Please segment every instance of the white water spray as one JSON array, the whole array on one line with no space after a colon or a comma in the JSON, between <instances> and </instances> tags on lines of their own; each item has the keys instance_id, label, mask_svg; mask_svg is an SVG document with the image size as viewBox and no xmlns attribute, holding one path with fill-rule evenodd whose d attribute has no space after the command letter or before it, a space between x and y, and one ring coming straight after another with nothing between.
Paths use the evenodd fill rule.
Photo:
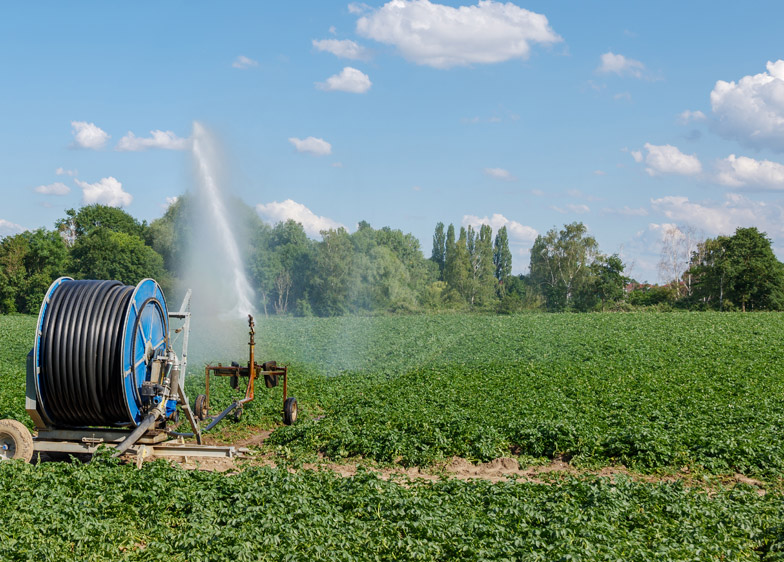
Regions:
<instances>
[{"instance_id":1,"label":"white water spray","mask_svg":"<svg viewBox=\"0 0 784 562\"><path fill-rule=\"evenodd\" d=\"M200 194L204 201L203 207L209 218L209 224L199 226L211 227L223 257L227 260L228 271L233 291L236 296L236 304L230 312L231 316L246 318L248 314L254 314L252 302L254 294L246 275L236 239L230 226L228 213L215 174L216 151L211 136L199 122L194 122L193 131L192 151L196 162L201 187ZM221 276L227 272L221 271Z\"/></svg>"}]
</instances>

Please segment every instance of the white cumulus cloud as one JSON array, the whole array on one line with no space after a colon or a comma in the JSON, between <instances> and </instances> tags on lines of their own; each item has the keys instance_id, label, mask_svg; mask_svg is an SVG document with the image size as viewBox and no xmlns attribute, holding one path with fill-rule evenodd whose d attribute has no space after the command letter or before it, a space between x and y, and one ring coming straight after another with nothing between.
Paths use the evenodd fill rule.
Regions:
<instances>
[{"instance_id":1,"label":"white cumulus cloud","mask_svg":"<svg viewBox=\"0 0 784 562\"><path fill-rule=\"evenodd\" d=\"M755 201L736 193L728 193L723 202L694 202L683 196L669 196L651 200L651 207L653 211L661 213L673 223L694 226L705 231L709 235L732 234L737 227L756 226L770 235L778 237L784 234L784 210L781 206L760 201Z\"/></svg>"},{"instance_id":2,"label":"white cumulus cloud","mask_svg":"<svg viewBox=\"0 0 784 562\"><path fill-rule=\"evenodd\" d=\"M77 170L73 170L65 169L62 167L58 167L55 171L56 176L57 175L66 175L72 177L76 176L78 174Z\"/></svg>"},{"instance_id":3,"label":"white cumulus cloud","mask_svg":"<svg viewBox=\"0 0 784 562\"><path fill-rule=\"evenodd\" d=\"M324 52L328 52L342 58L354 60L367 60L369 57L369 51L364 47L351 40L324 39L322 40L313 40L312 43L317 50Z\"/></svg>"},{"instance_id":4,"label":"white cumulus cloud","mask_svg":"<svg viewBox=\"0 0 784 562\"><path fill-rule=\"evenodd\" d=\"M107 133L93 123L89 123L82 121L72 121L71 123L75 146L83 148L96 149L100 149L104 147L108 141L110 137Z\"/></svg>"},{"instance_id":5,"label":"white cumulus cloud","mask_svg":"<svg viewBox=\"0 0 784 562\"><path fill-rule=\"evenodd\" d=\"M516 179L508 170L501 168L485 168L484 171L485 175L497 179L507 181L513 181Z\"/></svg>"},{"instance_id":6,"label":"white cumulus cloud","mask_svg":"<svg viewBox=\"0 0 784 562\"><path fill-rule=\"evenodd\" d=\"M718 169L717 180L721 184L732 187L744 187L768 190L784 190L784 165L766 160L758 160L743 156L737 157L732 154L725 159L720 160L717 165Z\"/></svg>"},{"instance_id":7,"label":"white cumulus cloud","mask_svg":"<svg viewBox=\"0 0 784 562\"><path fill-rule=\"evenodd\" d=\"M70 192L70 188L64 184L60 182L56 182L51 184L45 185L41 185L34 188L35 192L46 195L56 195L61 196L66 195Z\"/></svg>"},{"instance_id":8,"label":"white cumulus cloud","mask_svg":"<svg viewBox=\"0 0 784 562\"><path fill-rule=\"evenodd\" d=\"M692 175L698 174L703 170L700 162L696 155L688 155L681 152L677 147L670 145L654 145L647 143L643 146L647 152L645 159L647 166L646 171L652 176L663 174ZM632 152L633 157L638 161L638 157Z\"/></svg>"},{"instance_id":9,"label":"white cumulus cloud","mask_svg":"<svg viewBox=\"0 0 784 562\"><path fill-rule=\"evenodd\" d=\"M273 202L266 204L256 204L256 210L260 217L267 222L273 224L291 219L301 224L307 235L313 238L317 238L322 230L336 229L345 226L340 223L329 218L317 215L305 206L290 199L280 202Z\"/></svg>"},{"instance_id":10,"label":"white cumulus cloud","mask_svg":"<svg viewBox=\"0 0 784 562\"><path fill-rule=\"evenodd\" d=\"M25 231L26 229L20 225L4 219L0 219L0 237L15 235Z\"/></svg>"},{"instance_id":11,"label":"white cumulus cloud","mask_svg":"<svg viewBox=\"0 0 784 562\"><path fill-rule=\"evenodd\" d=\"M316 83L316 88L326 91L340 91L361 94L367 92L372 85L368 75L353 67L345 67L340 73L329 77L325 82Z\"/></svg>"},{"instance_id":12,"label":"white cumulus cloud","mask_svg":"<svg viewBox=\"0 0 784 562\"><path fill-rule=\"evenodd\" d=\"M766 63L767 72L741 78L738 82L718 80L710 96L712 110L715 118L713 125L716 131L723 137L736 140L746 146L760 149L765 148L784 153L784 60Z\"/></svg>"},{"instance_id":13,"label":"white cumulus cloud","mask_svg":"<svg viewBox=\"0 0 784 562\"><path fill-rule=\"evenodd\" d=\"M600 64L596 72L608 74L612 73L620 75L628 75L637 78L642 78L645 70L645 65L640 61L623 56L623 55L608 52L600 55Z\"/></svg>"},{"instance_id":14,"label":"white cumulus cloud","mask_svg":"<svg viewBox=\"0 0 784 562\"><path fill-rule=\"evenodd\" d=\"M233 61L232 66L233 68L242 69L246 69L254 67L257 67L259 63L255 60L243 55L240 55Z\"/></svg>"},{"instance_id":15,"label":"white cumulus cloud","mask_svg":"<svg viewBox=\"0 0 784 562\"><path fill-rule=\"evenodd\" d=\"M357 22L357 32L361 35L379 42L395 46L404 58L415 63L443 69L452 67L501 62L516 58L527 59L533 43L551 44L563 40L549 25L547 17L521 8L510 2L504 3L488 0L479 1L477 5L453 7L424 0L391 0L380 8L360 18Z\"/></svg>"},{"instance_id":16,"label":"white cumulus cloud","mask_svg":"<svg viewBox=\"0 0 784 562\"><path fill-rule=\"evenodd\" d=\"M132 201L133 197L122 189L122 184L116 179L110 176L92 184L76 179L75 182L83 191L82 203L85 205L96 204L102 204L115 207L124 207L129 205Z\"/></svg>"},{"instance_id":17,"label":"white cumulus cloud","mask_svg":"<svg viewBox=\"0 0 784 562\"><path fill-rule=\"evenodd\" d=\"M304 139L301 139L294 137L288 139L291 144L295 147L298 152L303 153L308 153L320 156L328 155L332 153L332 148L331 144L323 139L310 136Z\"/></svg>"},{"instance_id":18,"label":"white cumulus cloud","mask_svg":"<svg viewBox=\"0 0 784 562\"><path fill-rule=\"evenodd\" d=\"M173 150L186 150L190 145L190 140L186 138L180 138L171 131L150 130L151 137L136 137L134 133L129 131L118 143L115 149L119 151L142 151L151 148L155 148Z\"/></svg>"},{"instance_id":19,"label":"white cumulus cloud","mask_svg":"<svg viewBox=\"0 0 784 562\"><path fill-rule=\"evenodd\" d=\"M496 213L491 216L480 217L473 215L464 215L462 221L462 226L466 227L470 225L478 230L484 224L489 225L495 234L502 227L506 226L510 242L521 244L533 243L539 233L534 228L509 219L500 213Z\"/></svg>"}]
</instances>

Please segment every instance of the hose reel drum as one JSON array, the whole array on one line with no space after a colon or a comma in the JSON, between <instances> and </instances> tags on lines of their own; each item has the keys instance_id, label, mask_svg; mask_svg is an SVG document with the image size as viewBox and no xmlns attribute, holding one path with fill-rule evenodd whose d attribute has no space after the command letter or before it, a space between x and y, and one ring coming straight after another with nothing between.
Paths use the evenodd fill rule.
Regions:
<instances>
[{"instance_id":1,"label":"hose reel drum","mask_svg":"<svg viewBox=\"0 0 784 562\"><path fill-rule=\"evenodd\" d=\"M33 353L35 390L40 421L48 427L117 426L138 426L154 408L160 408L165 396L164 415L172 415L178 402L177 380L172 380L172 374L179 375L179 363L168 345L168 311L162 289L153 279L144 279L136 287L126 286L117 281L78 281L61 277L50 286L40 310ZM167 389L163 383L168 379L173 387Z\"/></svg>"}]
</instances>

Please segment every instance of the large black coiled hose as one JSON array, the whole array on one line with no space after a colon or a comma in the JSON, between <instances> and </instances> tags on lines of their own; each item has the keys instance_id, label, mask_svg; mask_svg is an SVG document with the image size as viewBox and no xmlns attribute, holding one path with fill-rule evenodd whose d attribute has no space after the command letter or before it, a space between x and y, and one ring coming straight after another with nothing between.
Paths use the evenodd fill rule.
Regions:
<instances>
[{"instance_id":1,"label":"large black coiled hose","mask_svg":"<svg viewBox=\"0 0 784 562\"><path fill-rule=\"evenodd\" d=\"M134 288L115 281L69 281L62 283L53 293L44 318L40 343L40 390L44 408L51 419L57 426L105 426L129 422L123 380L121 349L125 317Z\"/></svg>"}]
</instances>

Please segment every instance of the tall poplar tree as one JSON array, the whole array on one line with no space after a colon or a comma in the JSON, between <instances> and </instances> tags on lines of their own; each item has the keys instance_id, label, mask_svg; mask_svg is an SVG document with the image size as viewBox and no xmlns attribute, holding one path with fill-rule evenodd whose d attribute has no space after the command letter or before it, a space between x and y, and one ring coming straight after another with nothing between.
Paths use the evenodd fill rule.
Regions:
<instances>
[{"instance_id":1,"label":"tall poplar tree","mask_svg":"<svg viewBox=\"0 0 784 562\"><path fill-rule=\"evenodd\" d=\"M508 236L506 226L502 226L498 231L495 239L494 246L493 261L495 268L495 277L501 282L511 275L512 263L512 255L509 248Z\"/></svg>"},{"instance_id":2,"label":"tall poplar tree","mask_svg":"<svg viewBox=\"0 0 784 562\"><path fill-rule=\"evenodd\" d=\"M471 307L488 305L495 295L496 281L494 274L492 234L492 228L488 225L481 225L477 233L470 225L467 230L467 247L469 258L469 279L467 300Z\"/></svg>"},{"instance_id":3,"label":"tall poplar tree","mask_svg":"<svg viewBox=\"0 0 784 562\"><path fill-rule=\"evenodd\" d=\"M470 262L467 246L468 238L467 233L465 228L461 227L460 235L457 241L454 241L454 227L450 224L447 233L446 253L447 257L445 267L444 278L449 288L457 292L463 300L467 302L469 291L468 283L469 279Z\"/></svg>"},{"instance_id":4,"label":"tall poplar tree","mask_svg":"<svg viewBox=\"0 0 784 562\"><path fill-rule=\"evenodd\" d=\"M430 259L438 265L439 269L439 279L443 280L444 271L446 259L446 236L444 230L444 225L441 221L437 223L433 237L433 247Z\"/></svg>"}]
</instances>

